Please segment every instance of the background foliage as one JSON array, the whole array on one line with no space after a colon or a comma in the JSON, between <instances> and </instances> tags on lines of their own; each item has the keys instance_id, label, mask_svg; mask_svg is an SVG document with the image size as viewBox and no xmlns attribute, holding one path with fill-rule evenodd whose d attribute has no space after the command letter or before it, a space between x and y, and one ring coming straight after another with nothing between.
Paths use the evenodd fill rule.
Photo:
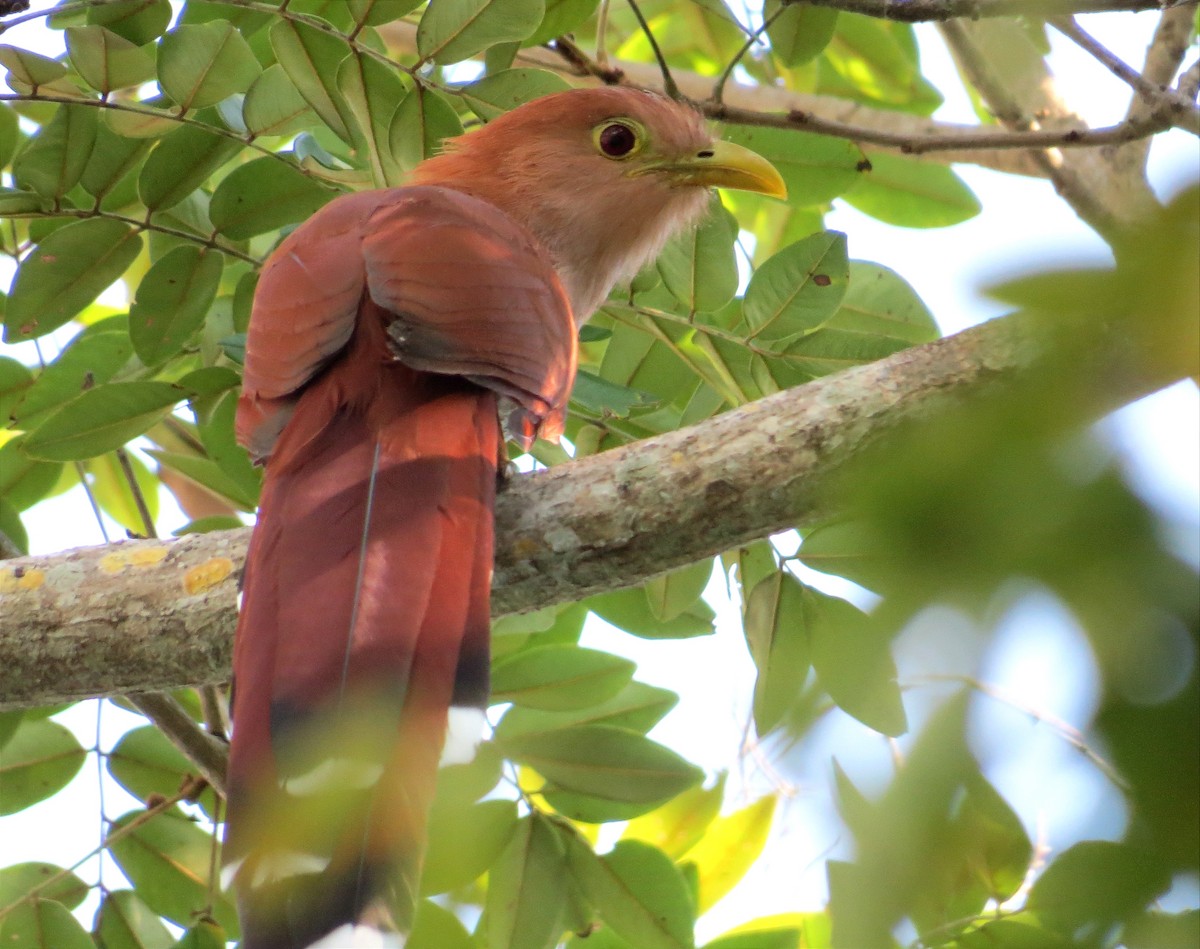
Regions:
<instances>
[{"instance_id":1,"label":"background foliage","mask_svg":"<svg viewBox=\"0 0 1200 949\"><path fill-rule=\"evenodd\" d=\"M1196 873L1200 841L1196 577L1093 437L1073 426L1097 402L1096 382L1066 360L1018 391L959 406L903 432L847 474L831 503L844 516L804 533L728 552L716 563L735 593L754 666L753 729L768 749L798 746L830 716L847 715L881 736L900 737L919 718L889 781L865 794L836 762L828 781L854 846L828 865L829 903L823 910L746 920L704 949L790 949L801 946L1194 946L1200 913L1163 913L1154 904L1178 874ZM261 477L234 442L232 424L244 337L258 265L285 232L343 190L396 184L444 138L569 83L561 72L519 64L518 52L572 33L580 45L559 44L565 63L654 62L648 34L629 5L588 0L292 0L288 2L115 0L63 3L47 22L65 33L67 55L56 60L17 45L0 46L12 90L0 109L0 242L20 266L3 306L6 345L68 336L64 346L0 355L0 532L17 551L27 548L21 512L82 482L101 509L134 534L154 534L160 493L171 492L197 532L235 526L254 509ZM725 783L646 735L677 703L674 693L638 681L634 662L578 643L588 611L636 637L683 640L712 633L714 610L702 597L715 566L707 561L639 586L497 625L494 670L496 732L475 763L446 770L434 813L425 894L409 949L692 949L696 922L759 860L778 804L773 794L725 807ZM575 457L681 427L773 392L937 338L933 317L902 276L853 257L853 239L822 226L835 197L892 225L945 227L978 213L978 200L949 166L752 120L728 125L726 134L774 160L790 186L787 205L740 193L714 198L712 215L613 298L583 332L583 358L567 433ZM986 777L968 734L974 694L987 686L967 679L929 703L902 693L891 649L896 637L935 606L954 608L991 637L1016 588L1053 595L1084 630L1100 675L1100 705L1078 747L1123 797L1129 816L1122 834L1078 843L1046 864L1024 822ZM49 863L0 869L0 944L10 949L217 947L237 938L236 915L213 875L219 802L157 730L146 724L99 751L108 774L145 805L103 822L108 869L99 885ZM768 4L766 33L748 50L746 29L720 0L646 0L639 9L671 68L927 117L942 98L922 73L911 26L829 8ZM1088 334L1091 321L1123 324L1150 355L1193 372L1197 198L1194 189L1115 242L1116 270L1031 277L994 291L1050 334ZM59 792L82 767L89 751L47 709L0 713L0 814L15 814ZM812 586L800 565L856 582L848 600ZM90 927L71 914L95 884L102 902ZM95 302L116 281L128 288L128 308ZM568 453L539 444L535 460L554 466ZM179 695L200 722L207 716L196 694ZM738 253L754 264L749 281L739 278ZM1035 45L1043 27L1023 22Z\"/></svg>"}]
</instances>

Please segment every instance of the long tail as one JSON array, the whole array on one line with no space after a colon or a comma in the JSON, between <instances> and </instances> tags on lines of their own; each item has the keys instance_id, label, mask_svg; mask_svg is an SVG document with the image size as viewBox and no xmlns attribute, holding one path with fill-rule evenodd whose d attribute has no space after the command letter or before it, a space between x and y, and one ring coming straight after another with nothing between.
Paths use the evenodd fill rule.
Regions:
<instances>
[{"instance_id":1,"label":"long tail","mask_svg":"<svg viewBox=\"0 0 1200 949\"><path fill-rule=\"evenodd\" d=\"M305 390L272 456L248 561L235 652L235 729L231 754L226 866L234 875L241 911L244 949L298 949L314 945L348 945L349 926L407 931L415 903L426 823L450 709L477 741L487 696L489 595L492 558L492 517L499 438L494 394L465 381L352 356ZM463 761L464 745L453 735L446 753ZM377 340L357 348L378 353Z\"/></svg>"}]
</instances>

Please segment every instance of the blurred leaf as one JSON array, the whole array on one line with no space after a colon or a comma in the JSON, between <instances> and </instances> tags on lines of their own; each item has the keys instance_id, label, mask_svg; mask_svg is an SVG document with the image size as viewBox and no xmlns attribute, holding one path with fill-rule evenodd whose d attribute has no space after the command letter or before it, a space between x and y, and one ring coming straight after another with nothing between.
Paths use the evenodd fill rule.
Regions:
<instances>
[{"instance_id":1,"label":"blurred leaf","mask_svg":"<svg viewBox=\"0 0 1200 949\"><path fill-rule=\"evenodd\" d=\"M164 924L142 901L134 891L128 890L107 891L97 914L94 929L99 949L168 949L174 944L174 938Z\"/></svg>"},{"instance_id":2,"label":"blurred leaf","mask_svg":"<svg viewBox=\"0 0 1200 949\"><path fill-rule=\"evenodd\" d=\"M35 898L0 920L0 942L8 949L94 949L94 944L88 934L66 908L56 901Z\"/></svg>"},{"instance_id":3,"label":"blurred leaf","mask_svg":"<svg viewBox=\"0 0 1200 949\"><path fill-rule=\"evenodd\" d=\"M413 929L406 941L406 949L476 949L477 944L452 912L429 900L421 900L417 907ZM381 0L381 5L391 4L392 0Z\"/></svg>"},{"instance_id":4,"label":"blurred leaf","mask_svg":"<svg viewBox=\"0 0 1200 949\"><path fill-rule=\"evenodd\" d=\"M929 115L942 103L942 96L920 73L912 27L907 24L890 22L854 13L844 13L838 18L834 33L819 62L817 92L848 98L884 107L900 109L920 115Z\"/></svg>"},{"instance_id":5,"label":"blurred leaf","mask_svg":"<svg viewBox=\"0 0 1200 949\"><path fill-rule=\"evenodd\" d=\"M815 949L832 945L829 918L825 913L783 913L756 919L735 928L712 942L705 945L702 949Z\"/></svg>"},{"instance_id":6,"label":"blurred leaf","mask_svg":"<svg viewBox=\"0 0 1200 949\"><path fill-rule=\"evenodd\" d=\"M774 796L768 795L732 814L719 818L707 828L697 843L683 855L682 861L694 863L699 873L699 900L697 911L702 914L708 911L738 884L759 858L766 843L774 815L776 802Z\"/></svg>"},{"instance_id":7,"label":"blurred leaf","mask_svg":"<svg viewBox=\"0 0 1200 949\"><path fill-rule=\"evenodd\" d=\"M678 696L673 692L635 681L629 683L613 697L603 702L576 709L561 711L546 711L515 706L506 711L496 731L496 740L502 740L513 735L544 731L551 731L575 725L600 724L616 726L645 734L677 704Z\"/></svg>"},{"instance_id":8,"label":"blurred leaf","mask_svg":"<svg viewBox=\"0 0 1200 949\"><path fill-rule=\"evenodd\" d=\"M750 653L758 672L755 685L753 711L757 734L764 737L777 726L798 696L809 674L811 645L805 616L804 586L788 571L779 570L758 583L746 594L743 624Z\"/></svg>"},{"instance_id":9,"label":"blurred leaf","mask_svg":"<svg viewBox=\"0 0 1200 949\"><path fill-rule=\"evenodd\" d=\"M53 864L35 861L15 864L0 869L0 908L5 907L37 889L37 898L55 901L68 909L73 909L80 905L87 896L89 888L76 874ZM52 878L55 882L49 883Z\"/></svg>"},{"instance_id":10,"label":"blurred leaf","mask_svg":"<svg viewBox=\"0 0 1200 949\"><path fill-rule=\"evenodd\" d=\"M258 62L242 34L230 22L218 20L200 24L181 24L164 36L158 46L157 72L160 86L179 106L183 113L215 104L234 93L246 91L261 72Z\"/></svg>"},{"instance_id":11,"label":"blurred leaf","mask_svg":"<svg viewBox=\"0 0 1200 949\"><path fill-rule=\"evenodd\" d=\"M27 435L24 448L31 457L54 461L82 460L117 448L146 431L187 394L185 389L170 383L147 381L111 383L88 390L60 409Z\"/></svg>"},{"instance_id":12,"label":"blurred leaf","mask_svg":"<svg viewBox=\"0 0 1200 949\"><path fill-rule=\"evenodd\" d=\"M492 673L492 702L511 702L531 708L554 711L592 706L613 698L628 684L636 667L632 661L605 652L568 645L546 645L524 650L494 663Z\"/></svg>"},{"instance_id":13,"label":"blurred leaf","mask_svg":"<svg viewBox=\"0 0 1200 949\"><path fill-rule=\"evenodd\" d=\"M1089 839L1074 845L1056 857L1035 882L1027 901L1028 908L1049 921L1055 930L1084 941L1099 941L1113 924L1127 921L1142 911L1170 886L1170 876L1163 864L1148 853L1122 843Z\"/></svg>"},{"instance_id":14,"label":"blurred leaf","mask_svg":"<svg viewBox=\"0 0 1200 949\"><path fill-rule=\"evenodd\" d=\"M203 919L187 929L182 938L173 944L171 949L226 949L228 941L221 927L210 921Z\"/></svg>"},{"instance_id":15,"label":"blurred leaf","mask_svg":"<svg viewBox=\"0 0 1200 949\"><path fill-rule=\"evenodd\" d=\"M590 903L595 907L603 921L625 940L639 949L690 949L694 944L692 933L695 911L682 876L663 852L640 841L622 840L606 856L598 857L583 841L573 837L568 842L567 854L571 873Z\"/></svg>"},{"instance_id":16,"label":"blurred leaf","mask_svg":"<svg viewBox=\"0 0 1200 949\"><path fill-rule=\"evenodd\" d=\"M555 731L511 736L498 744L504 755L533 768L559 788L613 801L639 804L663 802L697 783L703 777L701 772L674 752L632 731L607 725L581 725Z\"/></svg>"},{"instance_id":17,"label":"blurred leaf","mask_svg":"<svg viewBox=\"0 0 1200 949\"><path fill-rule=\"evenodd\" d=\"M794 67L810 61L827 46L834 33L839 12L835 9L796 4L784 6L780 12L780 0L771 0L765 5L764 14L769 21L767 32L771 42L772 53L787 67Z\"/></svg>"},{"instance_id":18,"label":"blurred leaf","mask_svg":"<svg viewBox=\"0 0 1200 949\"><path fill-rule=\"evenodd\" d=\"M428 846L421 878L421 894L428 895L443 893L468 884L486 872L509 841L518 825L516 802L504 800L490 800L464 807L459 801L439 806L436 802L429 817Z\"/></svg>"},{"instance_id":19,"label":"blurred leaf","mask_svg":"<svg viewBox=\"0 0 1200 949\"><path fill-rule=\"evenodd\" d=\"M764 127L733 126L725 130L723 137L758 152L776 167L787 185L789 205L801 206L825 204L852 188L862 176L862 165L865 155L859 147L848 140L804 132Z\"/></svg>"},{"instance_id":20,"label":"blurred leaf","mask_svg":"<svg viewBox=\"0 0 1200 949\"><path fill-rule=\"evenodd\" d=\"M784 249L761 265L755 272L747 288L743 306L743 315L750 329L749 338L765 344L786 345L819 328L833 316L845 295L849 278L845 234L828 231L814 235Z\"/></svg>"},{"instance_id":21,"label":"blurred leaf","mask_svg":"<svg viewBox=\"0 0 1200 949\"><path fill-rule=\"evenodd\" d=\"M169 0L118 0L98 6L89 6L87 10L87 20L89 24L101 25L137 46L141 46L161 36L169 24L173 15Z\"/></svg>"},{"instance_id":22,"label":"blurred leaf","mask_svg":"<svg viewBox=\"0 0 1200 949\"><path fill-rule=\"evenodd\" d=\"M1194 909L1179 913L1152 911L1136 918L1126 927L1123 942L1127 949L1190 949L1200 943L1200 910Z\"/></svg>"},{"instance_id":23,"label":"blurred leaf","mask_svg":"<svg viewBox=\"0 0 1200 949\"><path fill-rule=\"evenodd\" d=\"M630 821L622 835L622 839L639 840L655 846L673 860L677 861L701 840L720 812L724 796L726 775L723 771L710 789L699 786L688 789L660 807Z\"/></svg>"},{"instance_id":24,"label":"blurred leaf","mask_svg":"<svg viewBox=\"0 0 1200 949\"><path fill-rule=\"evenodd\" d=\"M712 575L713 562L710 558L650 580L643 586L651 612L661 621L671 621L693 607L702 595Z\"/></svg>"},{"instance_id":25,"label":"blurred leaf","mask_svg":"<svg viewBox=\"0 0 1200 949\"><path fill-rule=\"evenodd\" d=\"M4 788L0 800L0 815L13 814L54 795L71 781L86 759L86 753L70 731L58 723L43 719L24 719L0 752L0 787Z\"/></svg>"},{"instance_id":26,"label":"blurred leaf","mask_svg":"<svg viewBox=\"0 0 1200 949\"><path fill-rule=\"evenodd\" d=\"M561 919L565 900L565 865L563 845L553 827L535 812L518 822L511 839L493 869L485 909L487 949L551 949L556 943L562 929Z\"/></svg>"},{"instance_id":27,"label":"blurred leaf","mask_svg":"<svg viewBox=\"0 0 1200 949\"><path fill-rule=\"evenodd\" d=\"M234 240L241 240L304 220L335 196L336 192L324 187L289 164L269 157L262 157L238 166L223 179L214 192L209 207L209 214L214 228Z\"/></svg>"},{"instance_id":28,"label":"blurred leaf","mask_svg":"<svg viewBox=\"0 0 1200 949\"><path fill-rule=\"evenodd\" d=\"M218 289L224 258L219 252L194 245L176 247L157 260L140 282L129 316L130 336L137 354L147 366L158 365L179 352L200 327Z\"/></svg>"},{"instance_id":29,"label":"blurred leaf","mask_svg":"<svg viewBox=\"0 0 1200 949\"><path fill-rule=\"evenodd\" d=\"M585 601L589 609L613 625L635 636L652 639L687 638L712 634L714 614L710 606L702 600L696 600L686 609L669 620L659 620L651 608L646 589L632 588L594 596Z\"/></svg>"},{"instance_id":30,"label":"blurred leaf","mask_svg":"<svg viewBox=\"0 0 1200 949\"><path fill-rule=\"evenodd\" d=\"M19 153L13 161L13 177L18 187L30 189L47 198L61 199L78 183L89 162L97 132L97 109L83 106L63 105L57 110L49 123L43 126Z\"/></svg>"},{"instance_id":31,"label":"blurred leaf","mask_svg":"<svg viewBox=\"0 0 1200 949\"><path fill-rule=\"evenodd\" d=\"M28 536L18 511L4 499L0 497L0 541L6 541L14 547L22 555L27 554L29 549Z\"/></svg>"},{"instance_id":32,"label":"blurred leaf","mask_svg":"<svg viewBox=\"0 0 1200 949\"><path fill-rule=\"evenodd\" d=\"M846 202L866 214L893 225L920 228L945 227L973 218L981 209L980 203L968 186L947 166L887 153L873 152L869 154L870 170L861 176L854 188L842 196Z\"/></svg>"},{"instance_id":33,"label":"blurred leaf","mask_svg":"<svg viewBox=\"0 0 1200 949\"><path fill-rule=\"evenodd\" d=\"M108 848L122 871L132 883L139 897L155 912L180 925L188 925L196 913L211 907L211 914L235 938L237 931L236 913L222 895L212 893L209 883L213 838L176 810L159 813L130 831L124 832L125 827L141 815L143 811L133 811L115 821L110 829Z\"/></svg>"},{"instance_id":34,"label":"blurred leaf","mask_svg":"<svg viewBox=\"0 0 1200 949\"><path fill-rule=\"evenodd\" d=\"M544 0L444 0L428 7L418 23L417 48L422 61L430 60L443 65L464 60L487 47L508 41L519 41L529 36L542 20L545 10Z\"/></svg>"},{"instance_id":35,"label":"blurred leaf","mask_svg":"<svg viewBox=\"0 0 1200 949\"><path fill-rule=\"evenodd\" d=\"M521 104L543 96L569 89L570 85L556 73L541 69L523 68L504 70L487 75L467 85L460 90L461 97L480 118L489 121Z\"/></svg>"},{"instance_id":36,"label":"blurred leaf","mask_svg":"<svg viewBox=\"0 0 1200 949\"><path fill-rule=\"evenodd\" d=\"M134 86L155 77L155 60L146 50L102 26L90 25L81 27L69 27L65 30L67 51L73 66L90 86L105 95L114 90Z\"/></svg>"}]
</instances>

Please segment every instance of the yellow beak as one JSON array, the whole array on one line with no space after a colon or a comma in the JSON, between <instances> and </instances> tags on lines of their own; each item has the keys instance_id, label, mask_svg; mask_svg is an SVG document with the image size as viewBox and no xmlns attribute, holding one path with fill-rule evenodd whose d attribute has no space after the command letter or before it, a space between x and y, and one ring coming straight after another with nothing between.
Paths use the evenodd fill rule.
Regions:
<instances>
[{"instance_id":1,"label":"yellow beak","mask_svg":"<svg viewBox=\"0 0 1200 949\"><path fill-rule=\"evenodd\" d=\"M785 182L772 164L754 151L731 142L717 140L709 147L686 159L651 163L640 173L655 172L664 174L675 184L738 189L786 200L787 192Z\"/></svg>"}]
</instances>

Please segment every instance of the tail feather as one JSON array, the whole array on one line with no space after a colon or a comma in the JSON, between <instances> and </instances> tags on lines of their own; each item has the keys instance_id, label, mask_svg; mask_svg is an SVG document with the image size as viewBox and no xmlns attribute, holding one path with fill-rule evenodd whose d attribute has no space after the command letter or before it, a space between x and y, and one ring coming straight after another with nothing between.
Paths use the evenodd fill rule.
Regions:
<instances>
[{"instance_id":1,"label":"tail feather","mask_svg":"<svg viewBox=\"0 0 1200 949\"><path fill-rule=\"evenodd\" d=\"M245 599L235 650L235 723L226 860L234 864L242 912L244 949L300 949L345 926L408 930L416 895L428 812L451 704L483 709L487 690L487 638L496 462L500 446L494 395L460 379L431 376L394 365L373 373L382 380L363 409L340 372L317 381L303 394L272 457L246 574Z\"/></svg>"}]
</instances>

